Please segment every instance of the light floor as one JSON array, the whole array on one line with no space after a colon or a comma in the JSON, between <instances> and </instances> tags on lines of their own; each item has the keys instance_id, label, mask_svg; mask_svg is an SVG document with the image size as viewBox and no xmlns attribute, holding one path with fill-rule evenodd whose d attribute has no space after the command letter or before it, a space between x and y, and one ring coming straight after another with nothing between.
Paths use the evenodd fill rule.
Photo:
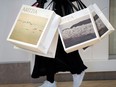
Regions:
<instances>
[{"instance_id":1,"label":"light floor","mask_svg":"<svg viewBox=\"0 0 116 87\"><path fill-rule=\"evenodd\" d=\"M83 81L82 85L80 86L83 87L116 87L116 80L103 80L101 81ZM37 84L34 84L31 83L27 84L8 84L0 85L0 87L36 87L40 85L41 85L41 83ZM72 87L72 82L57 82L57 87Z\"/></svg>"}]
</instances>

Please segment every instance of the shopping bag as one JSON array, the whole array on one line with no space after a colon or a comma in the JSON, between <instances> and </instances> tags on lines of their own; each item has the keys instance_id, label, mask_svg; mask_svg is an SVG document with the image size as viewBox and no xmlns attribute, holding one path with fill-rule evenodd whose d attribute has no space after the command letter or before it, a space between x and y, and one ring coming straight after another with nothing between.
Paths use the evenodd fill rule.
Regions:
<instances>
[{"instance_id":1,"label":"shopping bag","mask_svg":"<svg viewBox=\"0 0 116 87\"><path fill-rule=\"evenodd\" d=\"M35 52L40 52L46 54L47 54L50 46L57 30L57 28L59 24L60 20L60 16L59 16L53 11L45 9L33 7L31 6L23 5L18 15L8 36L7 40L14 44L16 46L20 48Z\"/></svg>"},{"instance_id":2,"label":"shopping bag","mask_svg":"<svg viewBox=\"0 0 116 87\"><path fill-rule=\"evenodd\" d=\"M57 31L53 39L48 51L47 54L45 54L40 51L41 52L37 51L39 52L33 52L35 51L28 50L15 46L14 47L14 48L19 50L28 52L34 54L45 57L50 58L55 58L56 51L58 39L58 31Z\"/></svg>"},{"instance_id":3,"label":"shopping bag","mask_svg":"<svg viewBox=\"0 0 116 87\"><path fill-rule=\"evenodd\" d=\"M95 25L91 18L90 12L88 8L86 8L68 15L61 18L61 24L60 22L58 30L60 35L60 36L64 49L66 52L67 53L68 53L84 48L92 45L98 42L99 40L99 36L97 31L94 25Z\"/></svg>"},{"instance_id":4,"label":"shopping bag","mask_svg":"<svg viewBox=\"0 0 116 87\"><path fill-rule=\"evenodd\" d=\"M92 17L92 21L93 20L95 24L95 28L97 29L100 39L101 39L108 35L115 30L108 20L102 12L99 7L95 4L94 4L92 5L91 5L88 7L90 12L91 12Z\"/></svg>"}]
</instances>

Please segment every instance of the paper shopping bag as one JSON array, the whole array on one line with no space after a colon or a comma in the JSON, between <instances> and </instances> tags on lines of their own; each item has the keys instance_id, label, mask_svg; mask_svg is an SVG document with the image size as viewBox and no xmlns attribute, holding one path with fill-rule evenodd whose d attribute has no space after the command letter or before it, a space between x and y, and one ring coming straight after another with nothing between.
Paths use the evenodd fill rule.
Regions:
<instances>
[{"instance_id":1,"label":"paper shopping bag","mask_svg":"<svg viewBox=\"0 0 116 87\"><path fill-rule=\"evenodd\" d=\"M95 22L92 21L90 13L88 8L85 8L85 9L78 11L69 15L65 16L61 19L61 22L58 29L59 31L60 36L64 49L67 53L69 53L82 48L93 45L94 44L99 40L99 36L97 30L96 31L95 27L93 23Z\"/></svg>"},{"instance_id":2,"label":"paper shopping bag","mask_svg":"<svg viewBox=\"0 0 116 87\"><path fill-rule=\"evenodd\" d=\"M9 41L18 47L28 50L30 50L36 52L40 52L46 54L48 53L48 51L53 39L60 21L60 16L59 16L53 11L40 8L33 7L31 6L23 5L19 13L11 30L8 36L7 40Z\"/></svg>"},{"instance_id":3,"label":"paper shopping bag","mask_svg":"<svg viewBox=\"0 0 116 87\"><path fill-rule=\"evenodd\" d=\"M91 12L92 18L94 22L96 27L95 28L97 29L100 39L101 39L106 36L108 35L115 30L108 20L102 12L99 7L95 4L94 4L92 5L91 5L88 7L90 12Z\"/></svg>"},{"instance_id":4,"label":"paper shopping bag","mask_svg":"<svg viewBox=\"0 0 116 87\"><path fill-rule=\"evenodd\" d=\"M34 54L45 57L50 58L55 58L56 51L58 39L58 31L57 31L54 37L54 39L53 39L48 51L47 54L45 54L41 52L37 51L39 52L33 52L35 51L28 50L14 46L14 48L19 50L28 52Z\"/></svg>"}]
</instances>

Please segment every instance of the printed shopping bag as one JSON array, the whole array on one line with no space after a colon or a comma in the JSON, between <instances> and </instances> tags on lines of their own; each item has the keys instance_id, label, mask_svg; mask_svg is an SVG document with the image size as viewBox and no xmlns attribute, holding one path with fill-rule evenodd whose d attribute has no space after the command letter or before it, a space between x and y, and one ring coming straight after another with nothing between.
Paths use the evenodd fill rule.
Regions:
<instances>
[{"instance_id":1,"label":"printed shopping bag","mask_svg":"<svg viewBox=\"0 0 116 87\"><path fill-rule=\"evenodd\" d=\"M21 48L34 52L40 52L46 54L47 54L50 46L52 42L58 27L60 20L60 16L59 16L53 11L45 9L33 7L31 6L23 5L19 13L11 30L8 36L7 40L14 44L16 46L20 48Z\"/></svg>"},{"instance_id":2,"label":"printed shopping bag","mask_svg":"<svg viewBox=\"0 0 116 87\"><path fill-rule=\"evenodd\" d=\"M88 8L85 8L85 9L78 11L76 11L76 12L69 15L65 16L61 18L61 22L58 29L62 43L65 51L68 53L72 52L76 50L90 46L94 44L98 41L99 41L99 36L97 31L94 25L95 25L91 18L90 12Z\"/></svg>"},{"instance_id":3,"label":"printed shopping bag","mask_svg":"<svg viewBox=\"0 0 116 87\"><path fill-rule=\"evenodd\" d=\"M100 39L101 39L106 36L108 35L115 30L108 20L102 12L99 7L95 4L92 5L88 7L90 12L91 12L93 22L95 23L95 28L97 29Z\"/></svg>"},{"instance_id":4,"label":"printed shopping bag","mask_svg":"<svg viewBox=\"0 0 116 87\"><path fill-rule=\"evenodd\" d=\"M14 48L20 50L28 52L34 54L41 56L43 56L49 58L55 58L56 51L58 39L58 31L57 31L53 39L48 51L47 54L45 54L40 51L41 52L37 51L39 52L33 52L35 51L28 50L14 46Z\"/></svg>"}]
</instances>

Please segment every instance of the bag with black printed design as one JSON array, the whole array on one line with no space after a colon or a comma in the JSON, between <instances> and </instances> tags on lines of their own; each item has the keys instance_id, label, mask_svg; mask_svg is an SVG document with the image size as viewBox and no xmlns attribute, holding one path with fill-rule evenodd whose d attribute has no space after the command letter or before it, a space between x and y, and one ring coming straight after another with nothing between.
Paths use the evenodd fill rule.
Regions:
<instances>
[{"instance_id":1,"label":"bag with black printed design","mask_svg":"<svg viewBox=\"0 0 116 87\"><path fill-rule=\"evenodd\" d=\"M71 6L73 7L72 10L73 13L68 15L61 18L61 22L58 29L60 36L64 49L66 52L67 53L68 53L84 48L92 45L98 42L99 40L99 35L96 28L95 29L95 24L93 20L92 21L92 16L90 12L88 7L85 6L81 0L77 0L77 2L76 0L77 6L76 5L72 3L68 0ZM74 11L75 10L77 11Z\"/></svg>"},{"instance_id":2,"label":"bag with black printed design","mask_svg":"<svg viewBox=\"0 0 116 87\"><path fill-rule=\"evenodd\" d=\"M97 5L98 4L94 4L92 5L91 5L88 7L92 17L92 19L95 24L95 28L97 29L100 39L101 39L108 35L115 30L114 28L110 23L103 13Z\"/></svg>"}]
</instances>

